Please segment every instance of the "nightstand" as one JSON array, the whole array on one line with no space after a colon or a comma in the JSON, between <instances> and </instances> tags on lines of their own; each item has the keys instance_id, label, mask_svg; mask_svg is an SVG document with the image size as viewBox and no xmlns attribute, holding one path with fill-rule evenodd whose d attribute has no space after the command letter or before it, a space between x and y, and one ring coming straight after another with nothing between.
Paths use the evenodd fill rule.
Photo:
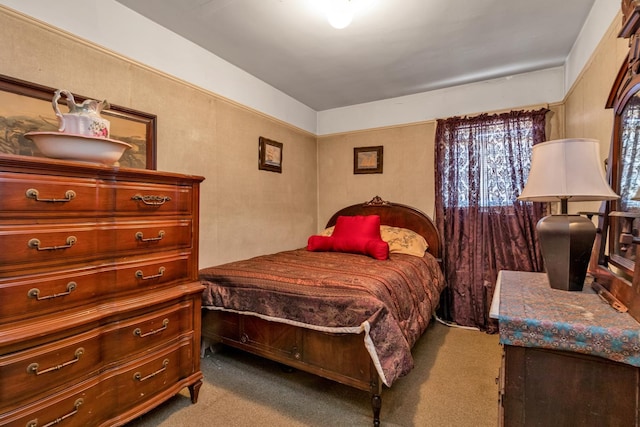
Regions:
<instances>
[{"instance_id":1,"label":"nightstand","mask_svg":"<svg viewBox=\"0 0 640 427\"><path fill-rule=\"evenodd\" d=\"M503 346L503 361L500 374L500 415L499 426L598 426L638 426L638 405L640 370L640 324L627 314L617 312L605 302L586 284L582 292L570 292L550 288L545 273L501 271L498 277L490 314L499 321L500 341Z\"/></svg>"}]
</instances>

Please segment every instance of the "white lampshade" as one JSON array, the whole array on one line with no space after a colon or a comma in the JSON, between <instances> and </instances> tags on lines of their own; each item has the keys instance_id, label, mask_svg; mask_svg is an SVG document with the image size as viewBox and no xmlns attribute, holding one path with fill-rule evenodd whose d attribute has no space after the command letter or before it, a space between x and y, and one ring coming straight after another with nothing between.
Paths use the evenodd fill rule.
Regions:
<instances>
[{"instance_id":1,"label":"white lampshade","mask_svg":"<svg viewBox=\"0 0 640 427\"><path fill-rule=\"evenodd\" d=\"M603 167L599 152L599 141L592 139L575 138L548 141L533 146L531 167L525 187L518 198L520 200L540 202L551 202L566 199L570 201L599 201L620 198L612 190L605 179Z\"/></svg>"}]
</instances>

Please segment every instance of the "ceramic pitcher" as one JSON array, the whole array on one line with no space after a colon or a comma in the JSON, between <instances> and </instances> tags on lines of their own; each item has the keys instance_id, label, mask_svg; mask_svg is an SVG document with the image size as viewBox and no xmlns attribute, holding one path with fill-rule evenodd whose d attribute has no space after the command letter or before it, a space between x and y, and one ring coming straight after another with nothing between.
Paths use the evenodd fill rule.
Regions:
<instances>
[{"instance_id":1,"label":"ceramic pitcher","mask_svg":"<svg viewBox=\"0 0 640 427\"><path fill-rule=\"evenodd\" d=\"M90 137L108 138L110 130L110 122L100 116L100 112L104 109L109 107L109 103L105 100L99 101L88 99L81 104L76 104L73 95L68 90L60 89L55 92L52 102L53 108L59 123L59 132L80 135ZM67 105L69 109L68 113L61 113L58 107L58 101L61 97L61 95L65 95Z\"/></svg>"}]
</instances>

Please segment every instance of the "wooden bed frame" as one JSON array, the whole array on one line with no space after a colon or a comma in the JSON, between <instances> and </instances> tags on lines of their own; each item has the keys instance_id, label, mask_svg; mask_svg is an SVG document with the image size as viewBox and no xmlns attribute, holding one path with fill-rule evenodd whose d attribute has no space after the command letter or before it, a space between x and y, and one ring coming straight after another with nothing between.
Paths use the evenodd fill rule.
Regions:
<instances>
[{"instance_id":1,"label":"wooden bed frame","mask_svg":"<svg viewBox=\"0 0 640 427\"><path fill-rule=\"evenodd\" d=\"M380 426L380 418L382 382L364 345L364 334L346 334L326 333L282 323L272 322L248 315L203 309L202 332L202 353L213 344L222 343L252 353L297 369L324 377L358 389L370 392L374 426ZM327 227L334 226L338 216L371 215L380 215L381 224L410 229L425 237L429 245L428 252L439 260L441 255L441 242L436 226L427 215L409 206L384 201L376 195L370 202L346 207L335 213L327 223Z\"/></svg>"}]
</instances>

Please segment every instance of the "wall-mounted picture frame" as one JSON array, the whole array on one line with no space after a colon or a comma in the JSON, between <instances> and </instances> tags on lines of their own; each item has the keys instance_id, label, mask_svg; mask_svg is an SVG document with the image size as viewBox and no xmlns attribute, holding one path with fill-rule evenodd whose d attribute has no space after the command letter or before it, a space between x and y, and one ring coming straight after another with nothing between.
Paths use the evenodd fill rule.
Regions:
<instances>
[{"instance_id":1,"label":"wall-mounted picture frame","mask_svg":"<svg viewBox=\"0 0 640 427\"><path fill-rule=\"evenodd\" d=\"M282 173L283 144L263 137L259 137L259 170L263 170Z\"/></svg>"},{"instance_id":2,"label":"wall-mounted picture frame","mask_svg":"<svg viewBox=\"0 0 640 427\"><path fill-rule=\"evenodd\" d=\"M354 174L368 174L383 173L383 146L373 146L369 147L354 147Z\"/></svg>"},{"instance_id":3,"label":"wall-mounted picture frame","mask_svg":"<svg viewBox=\"0 0 640 427\"><path fill-rule=\"evenodd\" d=\"M31 140L23 136L29 132L57 132L59 125L52 106L52 101L56 89L6 76L0 74L0 154L13 154L40 157L45 157ZM125 151L119 162L120 166L141 169L156 169L156 134L157 116L155 115L111 104L109 108L101 111L102 117L110 121L110 138L131 144L132 148ZM76 104L90 98L73 93ZM63 96L60 101L60 111L66 113L68 109Z\"/></svg>"}]
</instances>

